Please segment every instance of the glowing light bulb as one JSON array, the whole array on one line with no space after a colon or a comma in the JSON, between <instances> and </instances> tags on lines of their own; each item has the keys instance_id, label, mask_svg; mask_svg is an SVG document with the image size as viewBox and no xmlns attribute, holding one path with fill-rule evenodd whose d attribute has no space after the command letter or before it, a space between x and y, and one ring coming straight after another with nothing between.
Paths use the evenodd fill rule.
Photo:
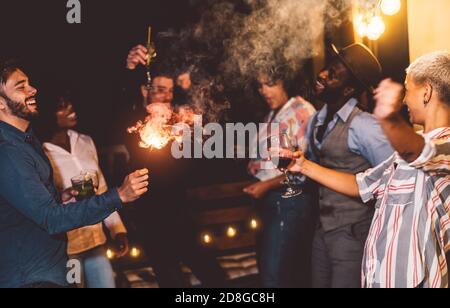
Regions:
<instances>
[{"instance_id":1,"label":"glowing light bulb","mask_svg":"<svg viewBox=\"0 0 450 308\"><path fill-rule=\"evenodd\" d=\"M235 228L231 227L230 226L227 230L227 235L229 238L233 238L236 237L237 233L237 230Z\"/></svg>"},{"instance_id":2,"label":"glowing light bulb","mask_svg":"<svg viewBox=\"0 0 450 308\"><path fill-rule=\"evenodd\" d=\"M212 236L209 234L204 234L203 237L203 243L209 245L207 244L211 244L213 240Z\"/></svg>"},{"instance_id":3,"label":"glowing light bulb","mask_svg":"<svg viewBox=\"0 0 450 308\"><path fill-rule=\"evenodd\" d=\"M112 260L115 256L114 252L110 249L109 248L106 252L106 255L109 260Z\"/></svg>"},{"instance_id":4,"label":"glowing light bulb","mask_svg":"<svg viewBox=\"0 0 450 308\"><path fill-rule=\"evenodd\" d=\"M384 14L391 16L396 14L399 13L399 12L401 8L401 1L399 0L382 0L381 5L381 9Z\"/></svg>"},{"instance_id":5,"label":"glowing light bulb","mask_svg":"<svg viewBox=\"0 0 450 308\"><path fill-rule=\"evenodd\" d=\"M139 258L141 254L141 252L138 248L134 247L133 247L130 252L130 256L134 258Z\"/></svg>"},{"instance_id":6,"label":"glowing light bulb","mask_svg":"<svg viewBox=\"0 0 450 308\"><path fill-rule=\"evenodd\" d=\"M359 36L363 38L363 36L364 38L367 34L368 25L363 15L361 14L360 13L355 21L356 30Z\"/></svg>"},{"instance_id":7,"label":"glowing light bulb","mask_svg":"<svg viewBox=\"0 0 450 308\"><path fill-rule=\"evenodd\" d=\"M373 17L369 23L367 31L367 35L370 40L378 40L385 31L386 29L384 22L380 16L375 16L377 17Z\"/></svg>"},{"instance_id":8,"label":"glowing light bulb","mask_svg":"<svg viewBox=\"0 0 450 308\"><path fill-rule=\"evenodd\" d=\"M251 229L256 230L259 226L258 221L256 219L252 219L250 223L250 225Z\"/></svg>"},{"instance_id":9,"label":"glowing light bulb","mask_svg":"<svg viewBox=\"0 0 450 308\"><path fill-rule=\"evenodd\" d=\"M363 22L362 22L358 24L357 25L357 32L360 37L364 37L366 36L368 31L368 27L367 23Z\"/></svg>"}]
</instances>

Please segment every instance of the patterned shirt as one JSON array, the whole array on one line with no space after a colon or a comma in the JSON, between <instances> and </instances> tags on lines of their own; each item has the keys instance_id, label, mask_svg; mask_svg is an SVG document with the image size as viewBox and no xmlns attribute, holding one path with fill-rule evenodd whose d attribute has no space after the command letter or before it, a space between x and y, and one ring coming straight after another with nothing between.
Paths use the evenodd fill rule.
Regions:
<instances>
[{"instance_id":1,"label":"patterned shirt","mask_svg":"<svg viewBox=\"0 0 450 308\"><path fill-rule=\"evenodd\" d=\"M316 112L315 108L311 104L300 97L296 97L289 100L278 113L271 111L267 117L265 122L270 123L279 124L279 129L282 131L286 131L290 136L294 138L300 148L306 148L307 144L306 131L309 121ZM260 159L251 162L257 165L259 170L256 175L259 180L264 181L270 180L282 174L272 162ZM267 130L260 130L258 137L260 144L259 148L267 149L267 137L268 137L275 132L268 133Z\"/></svg>"},{"instance_id":2,"label":"patterned shirt","mask_svg":"<svg viewBox=\"0 0 450 308\"><path fill-rule=\"evenodd\" d=\"M357 176L361 196L364 202L376 199L376 210L366 245L363 266L362 281L364 287L399 288L414 288L420 286L431 288L448 288L448 272L445 253L450 249L450 175L445 176L415 168L425 163L410 165L399 157L398 153L377 167ZM440 128L425 135L425 139L440 142L450 139L450 128Z\"/></svg>"}]
</instances>

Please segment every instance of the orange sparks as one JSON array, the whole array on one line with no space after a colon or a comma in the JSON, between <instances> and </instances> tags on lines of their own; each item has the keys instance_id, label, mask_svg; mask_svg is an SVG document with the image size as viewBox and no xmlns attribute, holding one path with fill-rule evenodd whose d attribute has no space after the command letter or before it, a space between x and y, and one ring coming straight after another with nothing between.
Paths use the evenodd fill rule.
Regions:
<instances>
[{"instance_id":1,"label":"orange sparks","mask_svg":"<svg viewBox=\"0 0 450 308\"><path fill-rule=\"evenodd\" d=\"M171 128L161 126L151 121L149 121L144 124L140 122L134 127L128 129L128 133L138 133L140 137L141 141L140 140L139 146L143 148L156 149L160 150L166 146L170 141L174 139L171 133Z\"/></svg>"},{"instance_id":2,"label":"orange sparks","mask_svg":"<svg viewBox=\"0 0 450 308\"><path fill-rule=\"evenodd\" d=\"M176 140L181 141L182 137L182 130L175 128L177 127L169 124L175 120L189 125L193 124L194 113L187 107L180 109L177 114L175 114L169 104L156 103L154 104L150 104L147 108L148 116L144 122L138 122L137 125L128 129L128 133L133 134L139 134L141 140L139 146L143 148L147 148L151 150L155 149L159 150L168 145L171 141Z\"/></svg>"}]
</instances>

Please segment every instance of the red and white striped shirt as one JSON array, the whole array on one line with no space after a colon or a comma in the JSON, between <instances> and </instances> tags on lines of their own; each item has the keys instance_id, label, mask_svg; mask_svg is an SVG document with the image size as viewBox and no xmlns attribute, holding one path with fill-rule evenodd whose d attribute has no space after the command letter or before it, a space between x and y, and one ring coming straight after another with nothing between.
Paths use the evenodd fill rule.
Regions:
<instances>
[{"instance_id":1,"label":"red and white striped shirt","mask_svg":"<svg viewBox=\"0 0 450 308\"><path fill-rule=\"evenodd\" d=\"M434 172L431 164L427 162L436 157L428 157L428 161L417 161L411 165L406 162L396 154L379 166L356 176L360 191L364 203L376 199L376 210L366 245L363 263L362 281L364 286L370 288L414 288L419 286L433 288L448 288L448 270L446 260L446 253L450 248L450 175ZM450 128L440 128L425 135L425 139L438 143L450 141ZM442 169L442 164L434 164L438 169ZM424 171L423 166L428 166Z\"/></svg>"}]
</instances>

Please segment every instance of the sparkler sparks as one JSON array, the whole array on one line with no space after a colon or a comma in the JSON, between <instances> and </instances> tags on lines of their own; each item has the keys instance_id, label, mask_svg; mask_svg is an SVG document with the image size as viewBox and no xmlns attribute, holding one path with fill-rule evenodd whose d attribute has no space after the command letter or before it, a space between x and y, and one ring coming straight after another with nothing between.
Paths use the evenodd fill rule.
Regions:
<instances>
[{"instance_id":1,"label":"sparkler sparks","mask_svg":"<svg viewBox=\"0 0 450 308\"><path fill-rule=\"evenodd\" d=\"M158 103L148 105L147 109L148 115L144 122L140 121L135 126L128 129L128 133L133 134L139 134L141 140L139 146L143 148L147 148L151 150L155 149L160 150L167 146L172 141L176 140L181 142L183 136L183 132L179 125L170 125L175 121L181 124L193 125L191 122L195 115L193 111L188 107L181 107L178 113L173 112L172 108L168 104Z\"/></svg>"},{"instance_id":2,"label":"sparkler sparks","mask_svg":"<svg viewBox=\"0 0 450 308\"><path fill-rule=\"evenodd\" d=\"M175 136L172 136L171 129L167 127L162 127L154 122L153 121L149 121L145 123L140 122L134 127L127 129L130 134L134 133L138 133L141 140L139 144L140 148L149 148L150 150L157 149L159 150L163 148L171 141L175 139Z\"/></svg>"}]
</instances>

